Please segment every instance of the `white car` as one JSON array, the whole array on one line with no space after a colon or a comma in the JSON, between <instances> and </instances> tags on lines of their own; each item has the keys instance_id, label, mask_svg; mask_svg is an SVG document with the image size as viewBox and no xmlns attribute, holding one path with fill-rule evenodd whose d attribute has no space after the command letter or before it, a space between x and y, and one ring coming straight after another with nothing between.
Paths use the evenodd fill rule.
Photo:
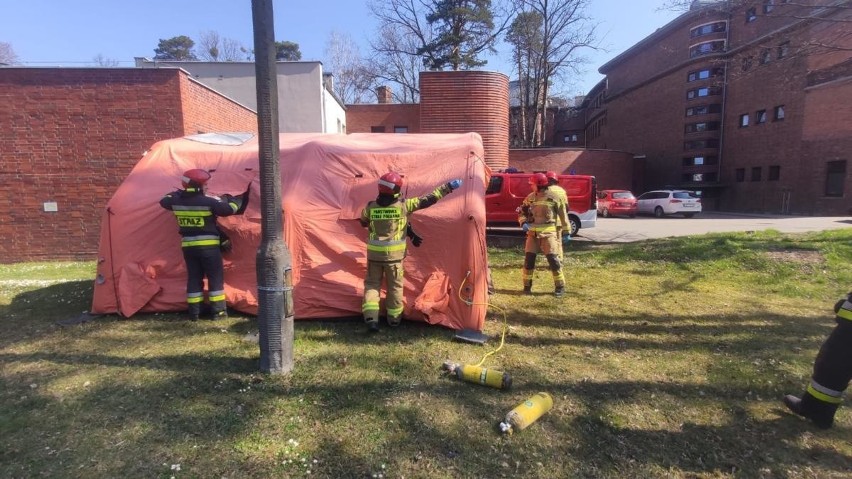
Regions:
<instances>
[{"instance_id":1,"label":"white car","mask_svg":"<svg viewBox=\"0 0 852 479\"><path fill-rule=\"evenodd\" d=\"M652 214L657 217L674 214L683 214L687 219L702 211L701 199L693 191L677 190L654 190L642 194L637 199L638 213L643 214Z\"/></svg>"}]
</instances>

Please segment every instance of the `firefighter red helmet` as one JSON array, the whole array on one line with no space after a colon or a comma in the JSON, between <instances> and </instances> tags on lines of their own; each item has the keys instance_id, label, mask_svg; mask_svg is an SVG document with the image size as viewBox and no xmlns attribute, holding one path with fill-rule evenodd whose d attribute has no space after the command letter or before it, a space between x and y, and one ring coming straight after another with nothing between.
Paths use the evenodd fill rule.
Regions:
<instances>
[{"instance_id":1,"label":"firefighter red helmet","mask_svg":"<svg viewBox=\"0 0 852 479\"><path fill-rule=\"evenodd\" d=\"M553 171L547 171L545 174L545 175L549 180L558 181L557 174Z\"/></svg>"},{"instance_id":2,"label":"firefighter red helmet","mask_svg":"<svg viewBox=\"0 0 852 479\"><path fill-rule=\"evenodd\" d=\"M545 174L541 173L535 173L530 177L529 182L532 185L539 187L545 187L549 185L549 181Z\"/></svg>"},{"instance_id":3,"label":"firefighter red helmet","mask_svg":"<svg viewBox=\"0 0 852 479\"><path fill-rule=\"evenodd\" d=\"M181 179L183 188L202 188L211 177L210 173L201 169L193 169L185 171Z\"/></svg>"},{"instance_id":4,"label":"firefighter red helmet","mask_svg":"<svg viewBox=\"0 0 852 479\"><path fill-rule=\"evenodd\" d=\"M378 183L378 189L380 194L393 196L398 195L401 191L403 181L401 176L395 172L388 172L381 176Z\"/></svg>"}]
</instances>

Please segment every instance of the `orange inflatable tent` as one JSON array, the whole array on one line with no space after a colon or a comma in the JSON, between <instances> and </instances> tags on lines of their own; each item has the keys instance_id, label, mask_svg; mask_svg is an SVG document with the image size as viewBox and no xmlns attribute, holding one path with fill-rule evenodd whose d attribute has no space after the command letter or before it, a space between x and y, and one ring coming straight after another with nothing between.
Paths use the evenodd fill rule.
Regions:
<instances>
[{"instance_id":1,"label":"orange inflatable tent","mask_svg":"<svg viewBox=\"0 0 852 479\"><path fill-rule=\"evenodd\" d=\"M360 316L366 263L366 231L358 221L362 208L377 195L377 178L389 170L404 176L403 194L407 197L421 196L453 178L463 178L463 186L429 208L415 212L409 217L416 232L425 239L418 249L409 243L405 266L405 319L459 329L482 330L487 299L487 262L484 197L489 171L483 161L482 139L476 133L419 135L399 134L280 134L281 188L285 240L292 256L295 315L296 320ZM250 187L250 203L244 215L219 218L220 226L232 240L233 250L225 255L225 285L228 307L249 314L257 314L255 257L261 240L258 141L249 134L201 134L156 143L137 164L107 204L102 219L97 270L92 307L92 313L118 313L127 317L139 312L174 312L186 310L186 274L176 222L172 214L157 204L163 195L180 187L180 177L187 169L200 168L212 171L208 194L239 194Z\"/></svg>"}]
</instances>

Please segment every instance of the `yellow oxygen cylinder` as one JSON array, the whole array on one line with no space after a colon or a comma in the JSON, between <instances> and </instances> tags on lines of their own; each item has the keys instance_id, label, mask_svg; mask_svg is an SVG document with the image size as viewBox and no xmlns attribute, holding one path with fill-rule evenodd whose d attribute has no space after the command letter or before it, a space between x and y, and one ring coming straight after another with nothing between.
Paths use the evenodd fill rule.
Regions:
<instances>
[{"instance_id":1,"label":"yellow oxygen cylinder","mask_svg":"<svg viewBox=\"0 0 852 479\"><path fill-rule=\"evenodd\" d=\"M485 368L480 366L468 365L462 365L457 363L445 362L441 368L454 375L459 379L468 382L484 385L498 389L506 390L511 388L512 380L509 374L498 370Z\"/></svg>"},{"instance_id":2,"label":"yellow oxygen cylinder","mask_svg":"<svg viewBox=\"0 0 852 479\"><path fill-rule=\"evenodd\" d=\"M547 393L543 392L539 392L523 402L506 414L504 421L499 424L500 432L507 434L512 434L514 430L523 430L537 420L552 408L553 404L552 397Z\"/></svg>"}]
</instances>

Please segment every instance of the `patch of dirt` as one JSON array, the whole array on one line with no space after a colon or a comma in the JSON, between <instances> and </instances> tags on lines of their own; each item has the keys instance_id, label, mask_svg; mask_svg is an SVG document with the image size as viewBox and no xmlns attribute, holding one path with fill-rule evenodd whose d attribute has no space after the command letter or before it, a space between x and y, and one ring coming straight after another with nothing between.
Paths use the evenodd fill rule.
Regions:
<instances>
[{"instance_id":1,"label":"patch of dirt","mask_svg":"<svg viewBox=\"0 0 852 479\"><path fill-rule=\"evenodd\" d=\"M796 262L811 265L819 264L824 262L824 259L821 253L815 251L795 250L787 250L785 251L772 251L765 253L772 259L778 261Z\"/></svg>"}]
</instances>

